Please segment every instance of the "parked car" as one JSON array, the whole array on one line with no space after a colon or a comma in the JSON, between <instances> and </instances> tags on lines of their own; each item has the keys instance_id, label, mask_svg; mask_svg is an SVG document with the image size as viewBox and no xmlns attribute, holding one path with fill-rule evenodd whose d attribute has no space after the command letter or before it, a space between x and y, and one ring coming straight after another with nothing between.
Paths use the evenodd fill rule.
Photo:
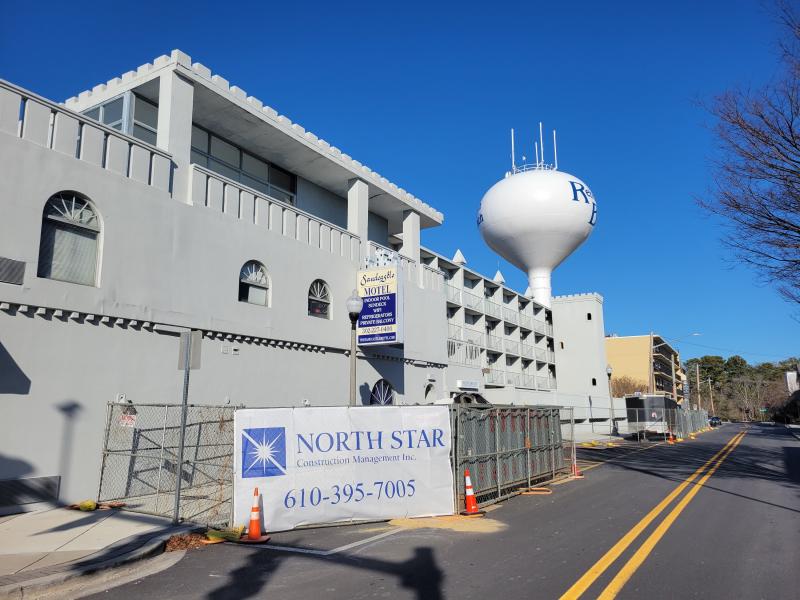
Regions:
<instances>
[{"instance_id":1,"label":"parked car","mask_svg":"<svg viewBox=\"0 0 800 600\"><path fill-rule=\"evenodd\" d=\"M713 427L721 426L722 422L720 418L716 416L713 416L709 418L709 424L712 428Z\"/></svg>"}]
</instances>

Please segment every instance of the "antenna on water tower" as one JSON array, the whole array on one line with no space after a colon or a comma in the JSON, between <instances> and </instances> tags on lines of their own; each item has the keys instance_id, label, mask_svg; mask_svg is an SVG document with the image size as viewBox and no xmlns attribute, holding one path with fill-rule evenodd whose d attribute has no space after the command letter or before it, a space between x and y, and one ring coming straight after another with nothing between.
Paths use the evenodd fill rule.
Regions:
<instances>
[{"instance_id":1,"label":"antenna on water tower","mask_svg":"<svg viewBox=\"0 0 800 600\"><path fill-rule=\"evenodd\" d=\"M536 164L538 167L539 161L539 149L538 142L535 142L535 156Z\"/></svg>"},{"instance_id":2,"label":"antenna on water tower","mask_svg":"<svg viewBox=\"0 0 800 600\"><path fill-rule=\"evenodd\" d=\"M542 129L542 122L539 122L539 138L540 140L539 145L541 152L541 162L543 166L544 164L544 149Z\"/></svg>"},{"instance_id":3,"label":"antenna on water tower","mask_svg":"<svg viewBox=\"0 0 800 600\"><path fill-rule=\"evenodd\" d=\"M511 157L512 169L512 173L514 173L516 169L515 164L515 153L514 134L514 130L515 129L511 128Z\"/></svg>"},{"instance_id":4,"label":"antenna on water tower","mask_svg":"<svg viewBox=\"0 0 800 600\"><path fill-rule=\"evenodd\" d=\"M557 148L556 134L556 130L554 128L553 133L554 155L554 165L556 171L558 169Z\"/></svg>"}]
</instances>

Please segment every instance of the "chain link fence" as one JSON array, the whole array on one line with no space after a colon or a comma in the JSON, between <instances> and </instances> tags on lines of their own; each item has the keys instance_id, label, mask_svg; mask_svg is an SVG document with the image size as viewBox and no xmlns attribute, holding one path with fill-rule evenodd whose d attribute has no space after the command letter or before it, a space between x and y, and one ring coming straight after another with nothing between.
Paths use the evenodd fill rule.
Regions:
<instances>
[{"instance_id":1,"label":"chain link fence","mask_svg":"<svg viewBox=\"0 0 800 600\"><path fill-rule=\"evenodd\" d=\"M233 443L233 414L240 407L188 405L183 463L178 468L178 457L182 406L178 404L147 404L109 403L98 497L99 501L124 501L126 510L168 517L174 517L175 493L178 473L182 479L179 507L179 519L215 526L228 524L232 511Z\"/></svg>"},{"instance_id":2,"label":"chain link fence","mask_svg":"<svg viewBox=\"0 0 800 600\"><path fill-rule=\"evenodd\" d=\"M151 404L109 403L98 501L124 501L126 510L173 518L178 472L182 479L179 506L179 519L211 526L230 525L232 513L234 411L243 407L188 405L183 463L178 467L181 409L180 404ZM468 468L479 505L485 506L513 495L522 489L568 474L575 460L574 418L571 409L555 407L479 407L454 405L450 409L453 438L452 457L457 512L464 507L464 473Z\"/></svg>"},{"instance_id":3,"label":"chain link fence","mask_svg":"<svg viewBox=\"0 0 800 600\"><path fill-rule=\"evenodd\" d=\"M655 407L649 408L626 408L626 420L619 422L619 435L638 441L657 440L667 440L671 436L679 439L683 439L708 427L708 413L704 410L691 410Z\"/></svg>"},{"instance_id":4,"label":"chain link fence","mask_svg":"<svg viewBox=\"0 0 800 600\"><path fill-rule=\"evenodd\" d=\"M559 407L486 407L454 405L451 409L451 422L453 434L452 461L454 472L456 511L464 509L465 471L469 470L473 488L479 507L495 503L537 483L553 479L560 473L569 472L574 454L574 444L571 437L565 440L562 430L562 416ZM570 412L567 422L567 431L572 420Z\"/></svg>"}]
</instances>

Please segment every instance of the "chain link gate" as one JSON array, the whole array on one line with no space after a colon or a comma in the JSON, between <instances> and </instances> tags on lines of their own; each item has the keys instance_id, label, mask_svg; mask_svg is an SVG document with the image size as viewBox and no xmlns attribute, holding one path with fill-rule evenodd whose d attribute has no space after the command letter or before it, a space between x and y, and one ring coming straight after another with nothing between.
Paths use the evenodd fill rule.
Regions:
<instances>
[{"instance_id":1,"label":"chain link gate","mask_svg":"<svg viewBox=\"0 0 800 600\"><path fill-rule=\"evenodd\" d=\"M513 495L521 488L555 478L558 474L569 470L572 443L564 444L559 407L491 407L483 408L454 405L451 409L451 423L453 434L452 455L457 513L463 508L465 488L464 471L469 469L474 492L479 506L489 505Z\"/></svg>"},{"instance_id":2,"label":"chain link gate","mask_svg":"<svg viewBox=\"0 0 800 600\"><path fill-rule=\"evenodd\" d=\"M179 517L183 520L217 526L229 524L232 513L233 457L233 414L240 407L188 405L183 464L179 470L177 465L182 405L178 404L150 404L108 403L98 501L124 501L126 510L173 518L176 483L179 471L182 478Z\"/></svg>"}]
</instances>

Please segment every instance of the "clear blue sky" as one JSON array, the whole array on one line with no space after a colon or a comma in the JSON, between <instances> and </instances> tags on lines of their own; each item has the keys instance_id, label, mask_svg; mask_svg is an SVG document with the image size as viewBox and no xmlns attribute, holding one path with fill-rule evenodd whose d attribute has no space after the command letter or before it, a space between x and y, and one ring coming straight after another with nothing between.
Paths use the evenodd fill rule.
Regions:
<instances>
[{"instance_id":1,"label":"clear blue sky","mask_svg":"<svg viewBox=\"0 0 800 600\"><path fill-rule=\"evenodd\" d=\"M615 3L327 2L189 3L137 2L122 10L105 3L8 2L0 28L0 76L59 101L178 48L445 213L445 226L423 233L423 244L448 256L461 247L471 268L492 276L499 261L483 243L474 224L480 197L507 170L509 127L532 141L538 120L559 131L559 167L586 180L598 198L599 222L592 237L554 273L554 293L599 292L605 297L605 331L628 335L655 331L677 340L694 331L703 334L678 345L686 358L707 353L727 355L738 352L754 363L799 354L800 324L790 316L797 311L747 270L731 265L728 251L719 243L720 223L695 207L694 199L710 188L709 164L715 150L707 115L696 103L733 86L757 86L776 73L776 24L758 0L721 2ZM500 260L505 279L519 291L527 287L524 274Z\"/></svg>"}]
</instances>

